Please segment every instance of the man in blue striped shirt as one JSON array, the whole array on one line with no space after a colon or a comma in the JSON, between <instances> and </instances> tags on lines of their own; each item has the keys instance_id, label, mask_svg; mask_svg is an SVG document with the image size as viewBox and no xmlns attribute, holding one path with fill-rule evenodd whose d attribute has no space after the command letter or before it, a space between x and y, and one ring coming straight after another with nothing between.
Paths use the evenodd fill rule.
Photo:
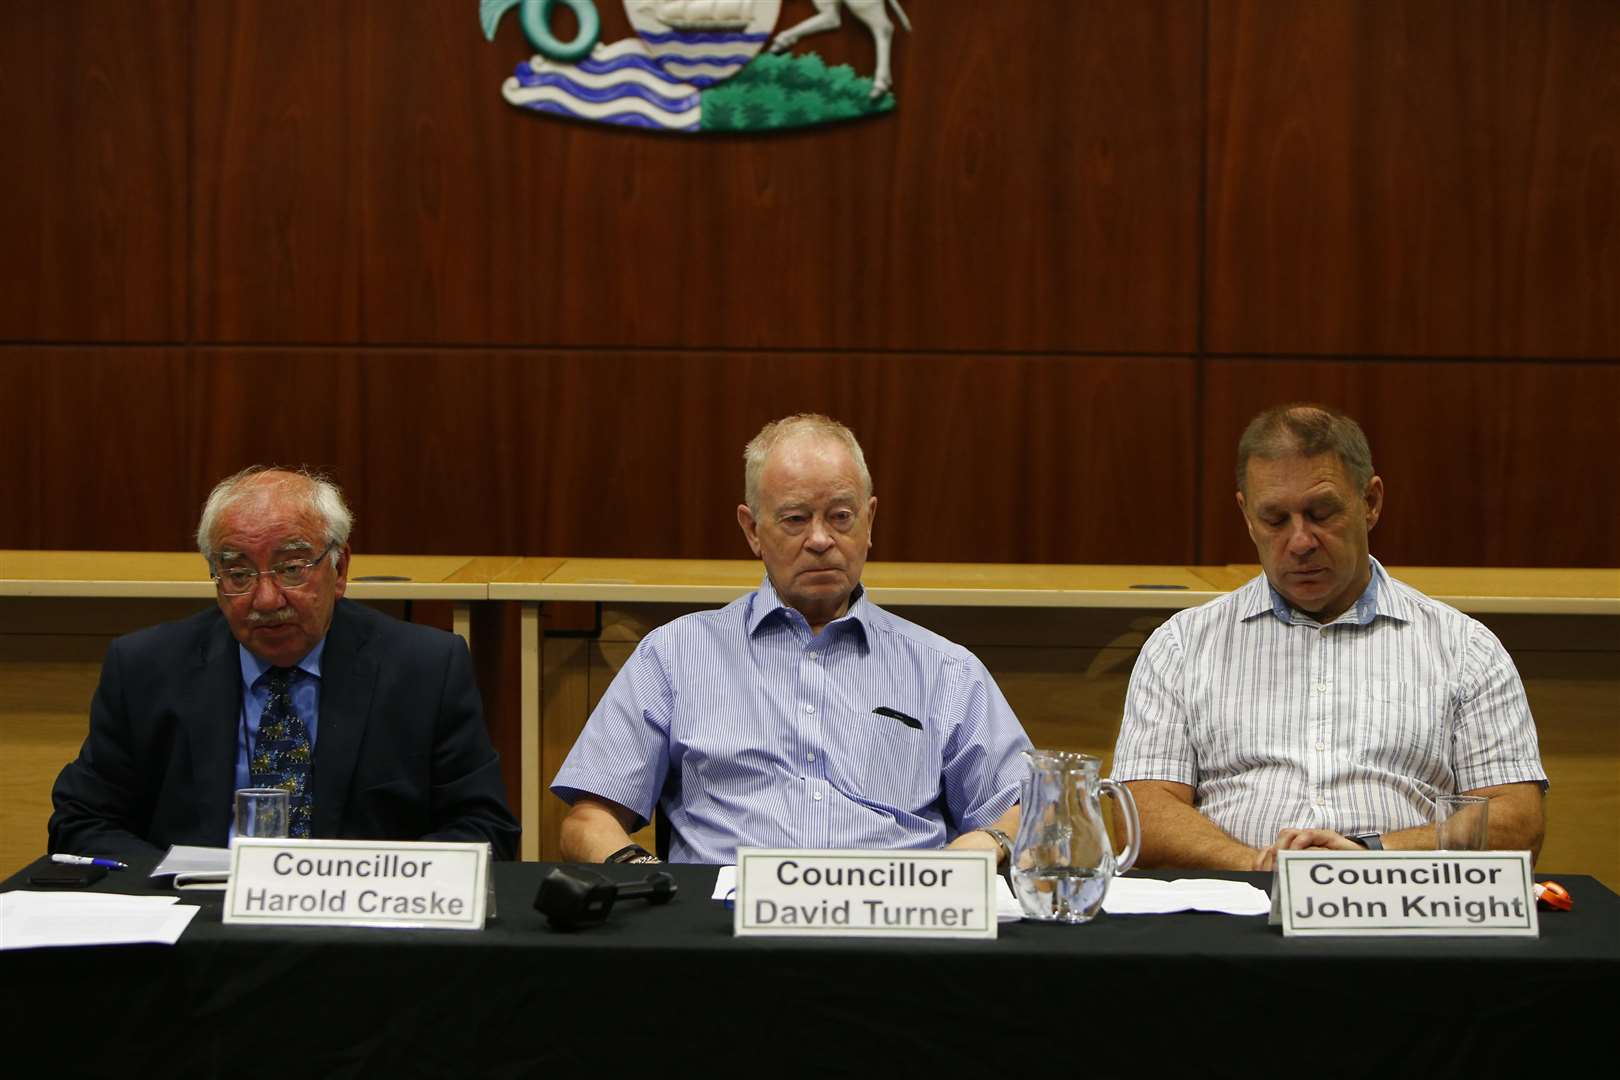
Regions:
<instances>
[{"instance_id":1,"label":"man in blue striped shirt","mask_svg":"<svg viewBox=\"0 0 1620 1080\"><path fill-rule=\"evenodd\" d=\"M1237 500L1265 573L1229 595L1172 617L1149 637L1133 671L1113 764L1114 777L1128 783L1140 810L1143 838L1138 865L1270 870L1278 849L1433 849L1436 796L1463 793L1489 797L1489 846L1538 853L1544 832L1542 769L1534 725L1518 674L1503 646L1483 624L1391 578L1369 553L1368 536L1383 511L1383 480L1375 474L1365 436L1353 419L1317 406L1298 405L1269 410L1250 423L1238 445Z\"/></svg>"},{"instance_id":2,"label":"man in blue striped shirt","mask_svg":"<svg viewBox=\"0 0 1620 1080\"><path fill-rule=\"evenodd\" d=\"M739 846L890 849L949 846L997 849L1004 866L1017 825L1017 797L1028 739L989 673L969 651L874 605L860 585L877 505L861 448L847 427L821 415L801 415L768 424L745 450L745 497L737 522L767 572L760 588L721 609L688 615L648 633L609 687L551 786L571 808L562 825L562 853L574 861L651 861L628 836L658 811L670 825L670 860L730 864Z\"/></svg>"}]
</instances>

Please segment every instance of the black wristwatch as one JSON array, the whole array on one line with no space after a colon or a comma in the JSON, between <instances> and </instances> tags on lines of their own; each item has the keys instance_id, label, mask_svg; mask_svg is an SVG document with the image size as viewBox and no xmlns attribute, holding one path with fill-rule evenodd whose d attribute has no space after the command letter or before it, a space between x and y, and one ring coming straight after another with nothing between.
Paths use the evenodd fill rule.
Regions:
<instances>
[{"instance_id":1,"label":"black wristwatch","mask_svg":"<svg viewBox=\"0 0 1620 1080\"><path fill-rule=\"evenodd\" d=\"M1384 850L1380 834L1372 832L1347 836L1348 839L1366 849L1376 851Z\"/></svg>"},{"instance_id":2,"label":"black wristwatch","mask_svg":"<svg viewBox=\"0 0 1620 1080\"><path fill-rule=\"evenodd\" d=\"M632 843L613 853L603 860L605 864L638 864L657 863L662 862L657 857L638 844Z\"/></svg>"}]
</instances>

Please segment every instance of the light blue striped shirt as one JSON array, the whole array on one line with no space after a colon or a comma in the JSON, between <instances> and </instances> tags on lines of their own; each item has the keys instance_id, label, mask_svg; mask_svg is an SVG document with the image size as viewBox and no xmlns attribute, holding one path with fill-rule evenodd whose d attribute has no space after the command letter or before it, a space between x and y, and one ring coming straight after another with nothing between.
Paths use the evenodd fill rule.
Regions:
<instances>
[{"instance_id":1,"label":"light blue striped shirt","mask_svg":"<svg viewBox=\"0 0 1620 1080\"><path fill-rule=\"evenodd\" d=\"M1358 602L1326 627L1288 606L1262 575L1229 595L1175 615L1150 635L1133 671L1112 769L1118 780L1158 779L1192 785L1198 810L1239 841L1259 848L1271 844L1282 827L1327 828L1346 835L1395 831L1432 822L1435 796L1512 782L1545 781L1533 722L1516 668L1500 642L1482 623L1389 577L1375 559L1370 583Z\"/></svg>"},{"instance_id":2,"label":"light blue striped shirt","mask_svg":"<svg viewBox=\"0 0 1620 1080\"><path fill-rule=\"evenodd\" d=\"M612 682L550 788L567 803L586 793L620 803L646 822L656 804L672 825L671 861L733 863L738 846L889 849L939 847L961 833L991 824L1017 801L1029 741L987 669L969 651L876 606L858 589L847 613L813 636L803 616L780 602L768 578L758 590L720 609L690 614L649 632ZM894 710L918 724L875 712L878 708Z\"/></svg>"}]
</instances>

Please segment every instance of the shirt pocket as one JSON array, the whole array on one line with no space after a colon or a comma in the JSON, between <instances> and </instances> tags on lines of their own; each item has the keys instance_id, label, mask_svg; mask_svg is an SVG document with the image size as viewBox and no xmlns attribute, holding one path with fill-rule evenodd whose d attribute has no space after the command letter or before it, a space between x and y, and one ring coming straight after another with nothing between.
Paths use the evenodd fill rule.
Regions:
<instances>
[{"instance_id":1,"label":"shirt pocket","mask_svg":"<svg viewBox=\"0 0 1620 1080\"><path fill-rule=\"evenodd\" d=\"M914 814L923 812L938 801L942 785L941 765L930 727L915 728L894 717L868 712L841 717L833 754L829 759L828 780L851 799L879 808ZM903 710L921 720L919 713Z\"/></svg>"},{"instance_id":2,"label":"shirt pocket","mask_svg":"<svg viewBox=\"0 0 1620 1080\"><path fill-rule=\"evenodd\" d=\"M1417 779L1430 784L1438 783L1449 770L1446 749L1446 697L1425 686L1386 682L1373 682L1362 687L1357 694L1351 743L1356 763L1371 769Z\"/></svg>"}]
</instances>

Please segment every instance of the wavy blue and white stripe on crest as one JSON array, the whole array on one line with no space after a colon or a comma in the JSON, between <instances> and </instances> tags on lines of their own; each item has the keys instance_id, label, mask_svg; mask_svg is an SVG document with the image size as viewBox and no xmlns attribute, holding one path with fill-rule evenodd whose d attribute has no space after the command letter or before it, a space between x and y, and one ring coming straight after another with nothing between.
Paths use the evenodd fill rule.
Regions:
<instances>
[{"instance_id":1,"label":"wavy blue and white stripe on crest","mask_svg":"<svg viewBox=\"0 0 1620 1080\"><path fill-rule=\"evenodd\" d=\"M703 88L722 81L736 74L756 56L770 34L749 34L734 32L673 32L666 34L643 34L641 39L656 47L651 52L655 62L671 77Z\"/></svg>"},{"instance_id":2,"label":"wavy blue and white stripe on crest","mask_svg":"<svg viewBox=\"0 0 1620 1080\"><path fill-rule=\"evenodd\" d=\"M702 108L696 84L671 79L651 61L639 39L631 38L606 46L598 45L591 57L577 65L552 62L539 55L517 66L514 76L503 85L503 96L514 105L560 115L627 126L689 131L698 129Z\"/></svg>"}]
</instances>

